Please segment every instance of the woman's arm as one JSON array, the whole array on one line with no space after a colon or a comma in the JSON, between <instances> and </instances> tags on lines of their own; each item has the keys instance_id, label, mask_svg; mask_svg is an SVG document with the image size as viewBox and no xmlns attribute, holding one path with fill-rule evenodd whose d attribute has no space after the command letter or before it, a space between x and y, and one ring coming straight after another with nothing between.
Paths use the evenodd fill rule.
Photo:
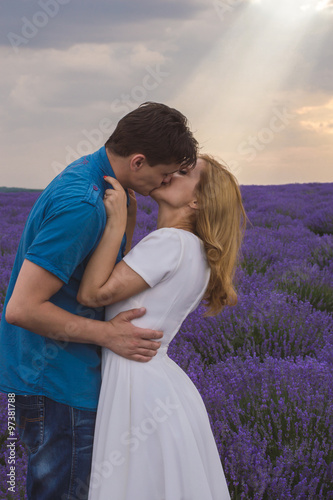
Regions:
<instances>
[{"instance_id":1,"label":"woman's arm","mask_svg":"<svg viewBox=\"0 0 333 500\"><path fill-rule=\"evenodd\" d=\"M90 259L87 265L80 284L77 299L80 303L86 302L90 297L94 297L99 289L103 286L109 277L115 265L118 253L126 226L127 220L127 205L126 193L118 181L109 176L104 179L111 184L114 189L107 189L103 200L105 207L107 219L103 235L98 245Z\"/></svg>"},{"instance_id":2,"label":"woman's arm","mask_svg":"<svg viewBox=\"0 0 333 500\"><path fill-rule=\"evenodd\" d=\"M124 261L120 261L114 268L111 275L103 286L95 290L93 294L88 293L84 294L79 292L76 300L87 307L93 307L95 308L112 304L133 296L149 288L149 286L140 275L133 271Z\"/></svg>"},{"instance_id":3,"label":"woman's arm","mask_svg":"<svg viewBox=\"0 0 333 500\"><path fill-rule=\"evenodd\" d=\"M81 281L77 297L78 302L88 307L98 307L107 305L127 298L149 287L145 281L127 265L122 261L114 268L125 227L129 230L129 251L134 230L133 223L133 212L128 223L127 218L126 194L117 180L111 177L107 177L106 180L111 183L114 188L113 190L106 190L106 199L103 200L106 208L107 220L104 232L98 245L88 263ZM136 212L136 202L135 204L135 214ZM134 212L133 204L132 208Z\"/></svg>"}]
</instances>

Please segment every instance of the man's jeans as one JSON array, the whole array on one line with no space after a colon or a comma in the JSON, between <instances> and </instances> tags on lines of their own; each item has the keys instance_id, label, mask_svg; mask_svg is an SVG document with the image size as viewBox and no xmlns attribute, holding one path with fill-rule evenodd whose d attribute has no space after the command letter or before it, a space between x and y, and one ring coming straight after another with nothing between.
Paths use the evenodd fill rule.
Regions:
<instances>
[{"instance_id":1,"label":"man's jeans","mask_svg":"<svg viewBox=\"0 0 333 500\"><path fill-rule=\"evenodd\" d=\"M91 468L92 451L96 412L87 410L80 410L54 401L42 395L16 395L15 399L17 430L21 440L27 447L29 454L27 477L27 495L29 500L84 500L88 499L89 479Z\"/></svg>"}]
</instances>

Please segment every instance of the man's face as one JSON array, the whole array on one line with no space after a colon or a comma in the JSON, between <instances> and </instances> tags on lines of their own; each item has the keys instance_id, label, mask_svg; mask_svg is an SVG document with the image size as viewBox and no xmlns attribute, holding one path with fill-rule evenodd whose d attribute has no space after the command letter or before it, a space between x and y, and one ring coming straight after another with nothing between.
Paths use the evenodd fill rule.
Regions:
<instances>
[{"instance_id":1,"label":"man's face","mask_svg":"<svg viewBox=\"0 0 333 500\"><path fill-rule=\"evenodd\" d=\"M167 185L163 185L151 193L151 197L158 202L163 202L173 208L177 209L188 206L196 199L196 188L199 181L201 173L207 164L200 158L198 158L195 167L186 171L181 170L173 175L172 179Z\"/></svg>"},{"instance_id":2,"label":"man's face","mask_svg":"<svg viewBox=\"0 0 333 500\"><path fill-rule=\"evenodd\" d=\"M154 189L158 188L163 185L170 183L173 173L177 172L180 170L187 170L186 166L183 168L178 164L174 163L166 165L164 164L159 164L152 167L145 160L142 164L139 169L132 173L131 186L134 190L142 195L146 196L150 194Z\"/></svg>"}]
</instances>

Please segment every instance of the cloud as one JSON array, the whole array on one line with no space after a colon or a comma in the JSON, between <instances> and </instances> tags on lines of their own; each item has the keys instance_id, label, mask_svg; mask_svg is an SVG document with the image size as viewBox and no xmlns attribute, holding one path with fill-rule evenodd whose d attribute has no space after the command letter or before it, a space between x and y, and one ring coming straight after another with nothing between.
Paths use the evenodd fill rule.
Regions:
<instances>
[{"instance_id":1,"label":"cloud","mask_svg":"<svg viewBox=\"0 0 333 500\"><path fill-rule=\"evenodd\" d=\"M60 107L69 109L104 101L109 102L135 82L135 76L147 66L165 65L167 61L166 56L156 50L152 50L140 43L129 46L126 52L122 44L105 45L87 44L73 45L66 51L51 49L46 49L37 51L27 50L18 55L15 66L7 59L8 65L4 64L4 70L11 73L11 78L7 80L9 103L16 107L30 111L44 108L50 110Z\"/></svg>"},{"instance_id":2,"label":"cloud","mask_svg":"<svg viewBox=\"0 0 333 500\"><path fill-rule=\"evenodd\" d=\"M318 134L326 136L333 134L333 98L329 102L324 105L312 106L307 106L303 107L298 110L298 114L300 115L300 125L307 130L314 131Z\"/></svg>"},{"instance_id":3,"label":"cloud","mask_svg":"<svg viewBox=\"0 0 333 500\"><path fill-rule=\"evenodd\" d=\"M177 21L179 22L193 17L206 9L205 2L197 0L143 0L139 2L131 0L99 0L95 2L88 0L28 0L24 2L16 0L1 3L0 29L3 34L0 40L1 44L7 46L15 44L15 37L9 33L25 38L27 43L21 42L18 47L28 46L35 48L60 48L65 49L74 44L89 43L108 43L124 41L136 41L146 39L150 36L156 37L161 29L161 23L164 25Z\"/></svg>"},{"instance_id":4,"label":"cloud","mask_svg":"<svg viewBox=\"0 0 333 500\"><path fill-rule=\"evenodd\" d=\"M271 0L222 1L188 0L99 1L73 0L44 0L50 5L58 2L59 11L24 44L15 51L7 37L9 31L22 33L22 17L33 22L36 13L42 10L41 1L0 2L0 24L3 35L0 47L2 77L0 82L2 162L0 185L43 188L58 173L54 167L55 162L60 170L73 158L73 151L79 154L88 136L92 138L89 145L93 150L102 145L110 134L101 131L102 120L109 120L108 131L113 128L121 116L145 100L164 102L179 109L189 118L192 127L204 150L218 155L228 161L238 161L240 181L245 183L294 182L298 175L301 180L328 171L332 125L331 92L333 79L331 57L333 37L329 10L315 11L287 17L289 3L285 0L278 6ZM286 110L295 115L284 131L275 134L263 149L257 150L255 159L249 162L247 156L238 154L239 145L251 137L266 140L270 133L261 130L269 128L275 109ZM315 150L321 163L314 174L311 167ZM229 5L223 16L216 6ZM304 165L303 172L294 165L298 161Z\"/></svg>"},{"instance_id":5,"label":"cloud","mask_svg":"<svg viewBox=\"0 0 333 500\"><path fill-rule=\"evenodd\" d=\"M332 13L323 10L314 14L306 30L295 51L295 62L294 71L291 73L286 81L286 86L290 89L306 89L311 92L316 92L320 90L326 93L331 94L333 90L333 67L332 63L333 57L333 46Z\"/></svg>"}]
</instances>

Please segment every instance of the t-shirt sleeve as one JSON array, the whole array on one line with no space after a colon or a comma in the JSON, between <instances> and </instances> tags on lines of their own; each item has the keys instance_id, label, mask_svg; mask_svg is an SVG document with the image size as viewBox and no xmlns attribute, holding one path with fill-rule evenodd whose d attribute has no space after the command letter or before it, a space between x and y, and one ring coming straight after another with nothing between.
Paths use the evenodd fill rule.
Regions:
<instances>
[{"instance_id":1,"label":"t-shirt sleeve","mask_svg":"<svg viewBox=\"0 0 333 500\"><path fill-rule=\"evenodd\" d=\"M151 233L141 240L123 259L126 264L144 279L149 286L152 287L171 276L176 270L181 259L182 251L182 247L181 238L177 230L166 228L162 228Z\"/></svg>"},{"instance_id":2,"label":"t-shirt sleeve","mask_svg":"<svg viewBox=\"0 0 333 500\"><path fill-rule=\"evenodd\" d=\"M25 258L49 271L54 274L67 284L76 267L81 263L98 242L103 232L103 219L100 213L96 207L75 199L76 201L54 210L49 216L44 219L32 243L25 254Z\"/></svg>"}]
</instances>

